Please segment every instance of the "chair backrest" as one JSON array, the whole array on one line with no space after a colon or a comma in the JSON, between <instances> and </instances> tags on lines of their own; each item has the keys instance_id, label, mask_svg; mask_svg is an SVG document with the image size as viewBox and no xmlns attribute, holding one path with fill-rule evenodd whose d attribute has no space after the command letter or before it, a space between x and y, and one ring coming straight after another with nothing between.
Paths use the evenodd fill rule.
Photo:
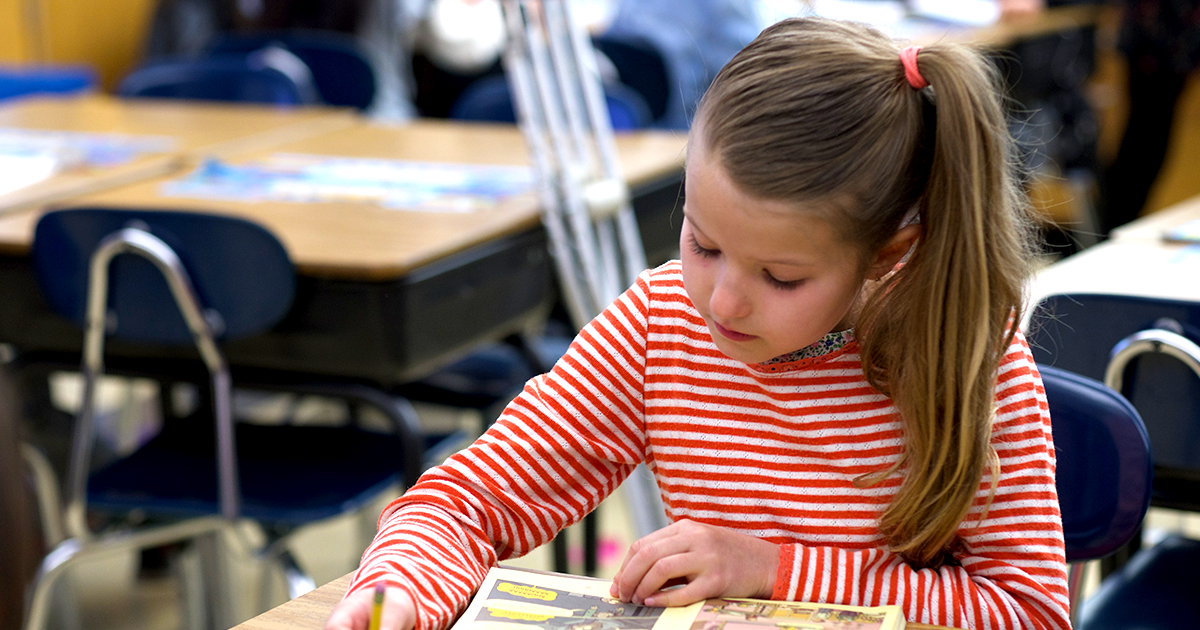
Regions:
<instances>
[{"instance_id":1,"label":"chair backrest","mask_svg":"<svg viewBox=\"0 0 1200 630\"><path fill-rule=\"evenodd\" d=\"M449 117L456 120L515 123L517 118L509 82L504 75L495 75L482 78L468 86L460 95L450 110ZM617 84L606 84L603 89L611 125L614 130L626 131L645 128L652 120L651 110L639 93L628 86Z\"/></svg>"},{"instance_id":2,"label":"chair backrest","mask_svg":"<svg viewBox=\"0 0 1200 630\"><path fill-rule=\"evenodd\" d=\"M56 312L85 327L90 256L104 237L132 224L152 233L170 246L183 261L208 318L223 339L234 339L264 331L279 321L290 309L295 293L295 272L284 248L275 236L259 225L233 217L185 212L91 208L75 208L49 212L39 220L35 232L32 255L38 282L48 303ZM112 337L132 341L191 346L193 339L160 272L148 261L131 255L114 259L110 273L109 332Z\"/></svg>"},{"instance_id":3,"label":"chair backrest","mask_svg":"<svg viewBox=\"0 0 1200 630\"><path fill-rule=\"evenodd\" d=\"M0 100L27 95L48 93L57 94L69 94L95 89L99 82L96 70L89 66L35 66L31 67L10 67L0 68Z\"/></svg>"},{"instance_id":4,"label":"chair backrest","mask_svg":"<svg viewBox=\"0 0 1200 630\"><path fill-rule=\"evenodd\" d=\"M272 30L246 33L222 33L209 47L208 54L216 56L233 55L247 55L272 45L288 50L306 64L311 71L314 83L322 101L330 105L354 107L361 110L366 109L374 99L377 87L375 72L365 53L353 37L339 33L307 30Z\"/></svg>"},{"instance_id":5,"label":"chair backrest","mask_svg":"<svg viewBox=\"0 0 1200 630\"><path fill-rule=\"evenodd\" d=\"M136 70L124 78L117 89L119 95L129 97L171 98L262 103L278 105L304 105L320 102L309 71L298 58L278 48L270 48L248 56L235 55L194 59L180 59L158 60Z\"/></svg>"},{"instance_id":6,"label":"chair backrest","mask_svg":"<svg viewBox=\"0 0 1200 630\"><path fill-rule=\"evenodd\" d=\"M1100 558L1112 553L1138 531L1149 504L1152 482L1152 470L1149 438L1137 412L1127 400L1099 382L1055 367L1039 366L1046 392L1057 459L1056 484L1062 513L1067 561L1076 562Z\"/></svg>"},{"instance_id":7,"label":"chair backrest","mask_svg":"<svg viewBox=\"0 0 1200 630\"><path fill-rule=\"evenodd\" d=\"M1106 373L1114 352L1123 341L1140 332L1168 327L1186 343L1200 342L1200 304L1180 301L1109 295L1060 295L1047 298L1040 303L1031 322L1030 344L1038 364L1052 365L1108 383ZM1193 510L1200 510L1200 377L1185 363L1165 352L1154 351L1154 344L1122 366L1121 377L1120 391L1138 411L1145 424L1152 446L1156 472L1154 500L1156 505Z\"/></svg>"},{"instance_id":8,"label":"chair backrest","mask_svg":"<svg viewBox=\"0 0 1200 630\"><path fill-rule=\"evenodd\" d=\"M614 65L621 82L636 91L642 98L648 107L651 122L657 120L665 114L670 95L671 82L666 63L661 52L649 40L628 36L621 36L610 34L592 36L593 45Z\"/></svg>"}]
</instances>

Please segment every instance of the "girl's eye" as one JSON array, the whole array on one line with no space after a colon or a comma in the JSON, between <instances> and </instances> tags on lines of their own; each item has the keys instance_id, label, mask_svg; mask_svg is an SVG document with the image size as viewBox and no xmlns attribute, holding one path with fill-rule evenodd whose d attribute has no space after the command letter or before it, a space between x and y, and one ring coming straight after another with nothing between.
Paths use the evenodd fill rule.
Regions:
<instances>
[{"instance_id":1,"label":"girl's eye","mask_svg":"<svg viewBox=\"0 0 1200 630\"><path fill-rule=\"evenodd\" d=\"M690 236L690 246L694 253L702 257L709 258L715 257L719 254L719 250L705 248L699 245L694 235Z\"/></svg>"},{"instance_id":2,"label":"girl's eye","mask_svg":"<svg viewBox=\"0 0 1200 630\"><path fill-rule=\"evenodd\" d=\"M796 288L803 284L806 280L802 279L787 281L778 280L767 272L763 272L769 284L775 288L782 290L791 290Z\"/></svg>"}]
</instances>

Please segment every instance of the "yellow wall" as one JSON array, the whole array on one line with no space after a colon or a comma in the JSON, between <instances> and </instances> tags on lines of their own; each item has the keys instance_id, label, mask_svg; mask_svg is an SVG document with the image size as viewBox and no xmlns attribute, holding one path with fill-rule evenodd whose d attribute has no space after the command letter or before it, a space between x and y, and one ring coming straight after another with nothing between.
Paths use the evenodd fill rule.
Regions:
<instances>
[{"instance_id":1,"label":"yellow wall","mask_svg":"<svg viewBox=\"0 0 1200 630\"><path fill-rule=\"evenodd\" d=\"M26 35L25 13L22 9L26 0L0 0L0 63L12 63L24 61L30 58L31 53Z\"/></svg>"},{"instance_id":2,"label":"yellow wall","mask_svg":"<svg viewBox=\"0 0 1200 630\"><path fill-rule=\"evenodd\" d=\"M0 62L33 63L78 63L91 65L96 68L105 87L110 88L137 63L156 0L0 0Z\"/></svg>"}]
</instances>

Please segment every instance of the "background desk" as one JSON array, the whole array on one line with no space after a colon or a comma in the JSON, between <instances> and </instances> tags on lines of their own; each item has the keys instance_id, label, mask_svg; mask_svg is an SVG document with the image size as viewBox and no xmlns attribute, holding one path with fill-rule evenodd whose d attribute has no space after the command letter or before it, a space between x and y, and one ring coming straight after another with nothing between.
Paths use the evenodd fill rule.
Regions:
<instances>
[{"instance_id":1,"label":"background desk","mask_svg":"<svg viewBox=\"0 0 1200 630\"><path fill-rule=\"evenodd\" d=\"M293 311L269 333L226 345L227 356L235 371L261 367L364 380L387 387L416 378L485 340L503 337L543 318L557 298L556 283L534 193L515 196L491 209L462 214L404 212L370 204L247 202L162 197L160 180L151 180L70 200L72 204L199 209L236 214L264 224L282 239L300 273ZM403 126L381 126L361 121L335 132L275 145L270 151L491 164L526 164L525 142L516 127L426 122ZM81 332L48 311L36 287L27 253L39 212L22 212L0 217L0 289L7 297L0 305L0 340L25 350L78 355ZM680 218L672 215L680 195L685 137L675 134L645 133L619 136L617 144L651 260L662 260L677 248ZM147 359L143 349L112 343L110 356ZM231 161L251 159L262 151L239 152Z\"/></svg>"},{"instance_id":2,"label":"background desk","mask_svg":"<svg viewBox=\"0 0 1200 630\"><path fill-rule=\"evenodd\" d=\"M330 612L343 597L348 587L352 573L348 574L320 587L305 595L290 601L236 626L232 630L321 630ZM914 623L910 623L905 626L912 630L950 630L940 626Z\"/></svg>"},{"instance_id":3,"label":"background desk","mask_svg":"<svg viewBox=\"0 0 1200 630\"><path fill-rule=\"evenodd\" d=\"M163 140L162 151L142 154L125 164L62 173L42 182L0 196L0 213L34 207L172 172L203 156L224 156L262 148L348 126L356 119L350 111L323 107L285 109L266 106L139 99L125 100L103 95L94 94L81 96L25 98L0 106L0 127L31 131L118 134Z\"/></svg>"},{"instance_id":4,"label":"background desk","mask_svg":"<svg viewBox=\"0 0 1200 630\"><path fill-rule=\"evenodd\" d=\"M1033 283L1030 304L1035 305L1046 296L1058 294L1105 294L1200 302L1200 246L1166 242L1162 238L1163 231L1200 216L1200 196L1141 219L1114 231L1110 240L1063 259L1038 273Z\"/></svg>"}]
</instances>

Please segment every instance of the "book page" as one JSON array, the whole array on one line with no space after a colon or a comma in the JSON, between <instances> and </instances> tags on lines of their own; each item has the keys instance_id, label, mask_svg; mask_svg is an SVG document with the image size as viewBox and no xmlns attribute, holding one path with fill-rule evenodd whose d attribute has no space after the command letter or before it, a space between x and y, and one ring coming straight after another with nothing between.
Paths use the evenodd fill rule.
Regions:
<instances>
[{"instance_id":1,"label":"book page","mask_svg":"<svg viewBox=\"0 0 1200 630\"><path fill-rule=\"evenodd\" d=\"M550 630L767 630L771 628L786 630L902 630L906 622L898 606L861 607L745 599L712 599L685 607L661 608L622 602L609 596L610 581L555 573L501 567L492 569L467 609L451 630L530 630L534 628Z\"/></svg>"},{"instance_id":2,"label":"book page","mask_svg":"<svg viewBox=\"0 0 1200 630\"><path fill-rule=\"evenodd\" d=\"M706 601L688 630L765 630L769 628L780 628L792 630L898 630L904 627L904 619L896 607L867 608L794 602L735 599L714 599Z\"/></svg>"},{"instance_id":3,"label":"book page","mask_svg":"<svg viewBox=\"0 0 1200 630\"><path fill-rule=\"evenodd\" d=\"M468 608L454 625L452 630L528 630L535 628L556 630L686 630L701 605L678 608L658 608L625 603L608 595L611 581L516 569L496 568L491 570Z\"/></svg>"}]
</instances>

